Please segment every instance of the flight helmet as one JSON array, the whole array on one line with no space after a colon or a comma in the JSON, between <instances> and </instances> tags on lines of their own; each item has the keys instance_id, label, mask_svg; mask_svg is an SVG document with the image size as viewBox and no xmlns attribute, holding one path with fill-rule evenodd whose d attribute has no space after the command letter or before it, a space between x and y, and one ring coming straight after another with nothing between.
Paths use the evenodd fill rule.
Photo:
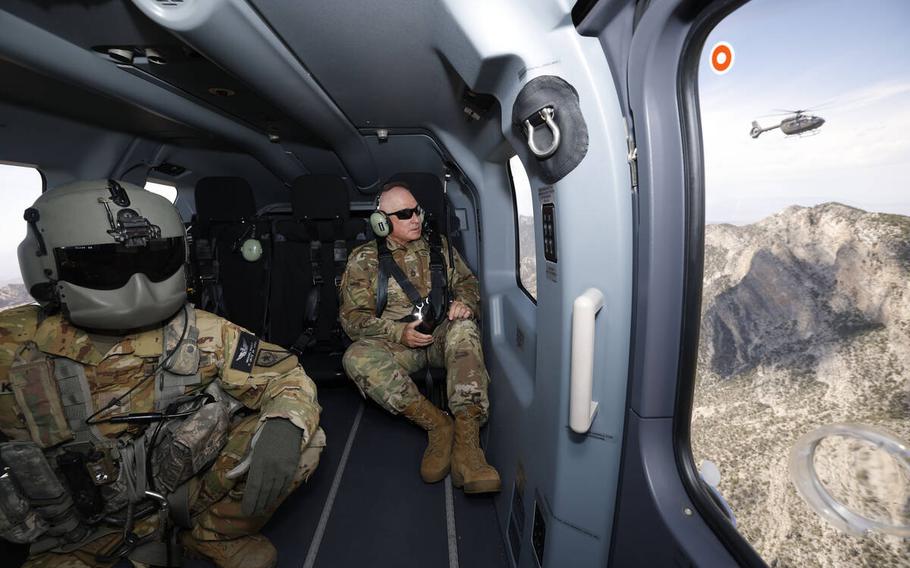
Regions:
<instances>
[{"instance_id":1,"label":"flight helmet","mask_svg":"<svg viewBox=\"0 0 910 568\"><path fill-rule=\"evenodd\" d=\"M160 322L172 316L186 301L186 270L187 248L185 228L177 210L167 199L131 184L112 180L96 180L69 184L43 193L25 213L27 233L18 250L20 269L28 292L42 305L61 309L67 319L78 326L102 330L129 330Z\"/></svg>"}]
</instances>

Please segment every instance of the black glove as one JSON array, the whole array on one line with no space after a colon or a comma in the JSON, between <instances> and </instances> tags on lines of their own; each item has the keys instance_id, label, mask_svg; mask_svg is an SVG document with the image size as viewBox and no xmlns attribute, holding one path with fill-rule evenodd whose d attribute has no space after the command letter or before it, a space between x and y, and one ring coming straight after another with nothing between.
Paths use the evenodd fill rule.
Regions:
<instances>
[{"instance_id":1,"label":"black glove","mask_svg":"<svg viewBox=\"0 0 910 568\"><path fill-rule=\"evenodd\" d=\"M275 504L280 496L290 487L297 469L301 453L302 431L287 419L267 419L263 425L257 441L253 449L242 502L242 511L244 515L256 516L262 514L271 506Z\"/></svg>"}]
</instances>

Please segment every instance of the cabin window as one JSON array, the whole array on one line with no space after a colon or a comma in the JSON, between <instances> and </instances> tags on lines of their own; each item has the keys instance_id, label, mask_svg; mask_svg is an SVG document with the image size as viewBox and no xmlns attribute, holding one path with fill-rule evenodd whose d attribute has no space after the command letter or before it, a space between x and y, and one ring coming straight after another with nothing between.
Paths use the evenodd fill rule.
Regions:
<instances>
[{"instance_id":1,"label":"cabin window","mask_svg":"<svg viewBox=\"0 0 910 568\"><path fill-rule=\"evenodd\" d=\"M910 443L910 98L910 36L906 32L910 5L902 0L882 0L872 9L860 4L816 1L754 0L727 16L708 35L699 64L698 83L705 172L704 265L699 346L691 424L691 451L705 481L715 488L719 509L727 506L740 533L770 566L906 566L910 545L910 464L889 451L881 436ZM796 33L774 33L769 30L792 30L795 22L813 22Z\"/></svg>"},{"instance_id":2,"label":"cabin window","mask_svg":"<svg viewBox=\"0 0 910 568\"><path fill-rule=\"evenodd\" d=\"M164 197L172 203L176 202L177 194L177 188L172 184L154 181L147 181L144 188L149 191L155 193Z\"/></svg>"},{"instance_id":3,"label":"cabin window","mask_svg":"<svg viewBox=\"0 0 910 568\"><path fill-rule=\"evenodd\" d=\"M4 207L0 208L0 238L3 244L0 248L0 310L33 302L24 285L19 268L17 252L18 246L25 236L27 227L23 217L24 212L43 193L44 181L40 172L35 167L5 164L0 164L0 184L3 194Z\"/></svg>"},{"instance_id":4,"label":"cabin window","mask_svg":"<svg viewBox=\"0 0 910 568\"><path fill-rule=\"evenodd\" d=\"M513 156L508 163L508 169L512 186L515 206L517 255L517 263L516 270L520 287L536 302L537 296L536 250L534 221L534 211L529 178L518 156Z\"/></svg>"}]
</instances>

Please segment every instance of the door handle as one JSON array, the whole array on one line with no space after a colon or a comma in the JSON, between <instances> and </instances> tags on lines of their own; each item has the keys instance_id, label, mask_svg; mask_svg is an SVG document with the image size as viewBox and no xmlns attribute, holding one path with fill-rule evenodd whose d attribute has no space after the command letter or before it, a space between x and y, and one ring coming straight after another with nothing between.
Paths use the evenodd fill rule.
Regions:
<instances>
[{"instance_id":1,"label":"door handle","mask_svg":"<svg viewBox=\"0 0 910 568\"><path fill-rule=\"evenodd\" d=\"M570 428L577 433L585 433L590 429L598 404L593 398L593 380L595 325L595 317L604 305L604 296L598 289L590 288L574 300L572 322L570 388Z\"/></svg>"}]
</instances>

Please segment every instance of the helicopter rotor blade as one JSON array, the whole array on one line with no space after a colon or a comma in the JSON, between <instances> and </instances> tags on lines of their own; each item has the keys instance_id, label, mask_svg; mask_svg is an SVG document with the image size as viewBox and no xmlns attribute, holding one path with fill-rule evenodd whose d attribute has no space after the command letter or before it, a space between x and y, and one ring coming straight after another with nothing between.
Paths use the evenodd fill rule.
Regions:
<instances>
[{"instance_id":1,"label":"helicopter rotor blade","mask_svg":"<svg viewBox=\"0 0 910 568\"><path fill-rule=\"evenodd\" d=\"M783 116L788 115L794 114L796 113L789 111L785 111L787 112L779 112L761 115L760 115L756 118L770 118Z\"/></svg>"}]
</instances>

